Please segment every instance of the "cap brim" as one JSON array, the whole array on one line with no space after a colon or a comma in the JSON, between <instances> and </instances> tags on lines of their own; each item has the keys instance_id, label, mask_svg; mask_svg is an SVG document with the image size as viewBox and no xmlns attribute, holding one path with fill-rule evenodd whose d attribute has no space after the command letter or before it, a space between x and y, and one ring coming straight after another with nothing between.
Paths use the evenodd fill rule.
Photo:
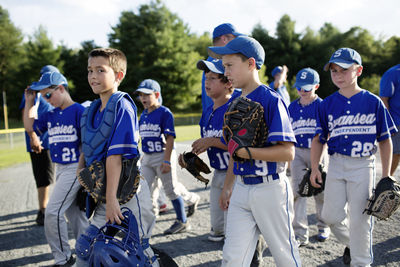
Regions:
<instances>
[{"instance_id":1,"label":"cap brim","mask_svg":"<svg viewBox=\"0 0 400 267\"><path fill-rule=\"evenodd\" d=\"M49 84L41 84L38 82L34 82L34 84L33 82L29 88L30 89L35 91L39 91L47 88L53 85Z\"/></svg>"},{"instance_id":2,"label":"cap brim","mask_svg":"<svg viewBox=\"0 0 400 267\"><path fill-rule=\"evenodd\" d=\"M235 54L238 52L231 49L226 47L227 46L222 47L218 47L214 46L215 47L208 47L208 52L211 57L218 59L222 59L223 54L224 55L231 54Z\"/></svg>"},{"instance_id":3,"label":"cap brim","mask_svg":"<svg viewBox=\"0 0 400 267\"><path fill-rule=\"evenodd\" d=\"M343 69L347 69L351 67L353 65L357 63L353 62L349 63L345 62L329 62L324 66L324 70L327 71L328 71L330 67L330 63L331 65L332 63L337 65L343 68Z\"/></svg>"},{"instance_id":4,"label":"cap brim","mask_svg":"<svg viewBox=\"0 0 400 267\"><path fill-rule=\"evenodd\" d=\"M146 88L140 88L135 91L136 93L140 92L146 94L151 94L156 91L154 91L154 90Z\"/></svg>"},{"instance_id":5,"label":"cap brim","mask_svg":"<svg viewBox=\"0 0 400 267\"><path fill-rule=\"evenodd\" d=\"M210 71L219 74L224 74L224 72L223 72L217 68L215 66L212 62L203 60L201 60L197 62L197 68L204 71Z\"/></svg>"},{"instance_id":6,"label":"cap brim","mask_svg":"<svg viewBox=\"0 0 400 267\"><path fill-rule=\"evenodd\" d=\"M293 87L296 88L301 88L305 90L306 91L310 91L314 88L315 84L309 84L299 83L295 83Z\"/></svg>"}]
</instances>

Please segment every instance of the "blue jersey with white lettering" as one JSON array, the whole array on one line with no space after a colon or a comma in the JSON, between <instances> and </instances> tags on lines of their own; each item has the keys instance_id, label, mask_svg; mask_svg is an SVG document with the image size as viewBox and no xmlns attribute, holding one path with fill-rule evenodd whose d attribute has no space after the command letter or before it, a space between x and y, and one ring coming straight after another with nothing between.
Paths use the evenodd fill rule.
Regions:
<instances>
[{"instance_id":1,"label":"blue jersey with white lettering","mask_svg":"<svg viewBox=\"0 0 400 267\"><path fill-rule=\"evenodd\" d=\"M290 120L297 142L295 147L306 148L311 148L311 143L316 131L316 119L319 105L322 101L321 97L317 97L314 101L309 104L304 106L300 103L300 99L293 101L289 106L289 112Z\"/></svg>"},{"instance_id":2,"label":"blue jersey with white lettering","mask_svg":"<svg viewBox=\"0 0 400 267\"><path fill-rule=\"evenodd\" d=\"M39 117L43 114L55 108L50 104L42 97L40 93L37 93L34 103L35 106L38 105L37 112L38 117ZM41 142L42 147L45 149L49 149L48 139L48 135L47 131L38 136ZM25 130L25 134L26 146L27 152L33 152L31 148L30 142L30 138L26 131ZM19 107L20 111L21 110L25 108L25 98L24 93Z\"/></svg>"},{"instance_id":3,"label":"blue jersey with white lettering","mask_svg":"<svg viewBox=\"0 0 400 267\"><path fill-rule=\"evenodd\" d=\"M380 96L389 98L389 111L396 125L400 125L400 64L391 68L385 72L381 79L380 84Z\"/></svg>"},{"instance_id":4,"label":"blue jersey with white lettering","mask_svg":"<svg viewBox=\"0 0 400 267\"><path fill-rule=\"evenodd\" d=\"M175 138L176 136L174 128L174 120L172 112L165 106L161 106L149 113L147 109L144 110L140 117L139 124L139 133L142 140L142 148L143 152L148 153L154 153L163 152L165 145L165 135L170 135Z\"/></svg>"},{"instance_id":5,"label":"blue jersey with white lettering","mask_svg":"<svg viewBox=\"0 0 400 267\"><path fill-rule=\"evenodd\" d=\"M207 137L222 138L222 128L224 120L224 115L231 101L241 94L234 94L231 97L228 102L214 110L213 105L208 107L203 113L199 123L201 132L201 137L203 138ZM225 150L215 147L209 147L207 151L211 167L218 170L227 170L229 162L229 152Z\"/></svg>"},{"instance_id":6,"label":"blue jersey with white lettering","mask_svg":"<svg viewBox=\"0 0 400 267\"><path fill-rule=\"evenodd\" d=\"M328 153L331 154L337 153L353 157L366 157L372 155L377 151L376 140L379 142L389 138L393 133L397 132L392 119L382 101L375 95L363 89L362 91L348 98L336 92L324 99L320 105L317 115L317 129L316 134L320 134L319 140L323 144L327 142L328 146Z\"/></svg>"},{"instance_id":7,"label":"blue jersey with white lettering","mask_svg":"<svg viewBox=\"0 0 400 267\"><path fill-rule=\"evenodd\" d=\"M66 164L78 162L80 154L81 135L80 126L80 120L85 107L77 103L75 103L64 109L56 108L48 112L41 115L34 123L33 128L39 135L46 130L48 133L50 154L53 162L62 164Z\"/></svg>"},{"instance_id":8,"label":"blue jersey with white lettering","mask_svg":"<svg viewBox=\"0 0 400 267\"><path fill-rule=\"evenodd\" d=\"M264 147L268 147L273 145L280 141L297 143L290 122L287 108L282 99L276 91L264 85L261 85L245 97L259 103L264 107L264 118L268 131L268 136L266 141ZM285 168L285 162L270 162L259 160L253 160L251 161L246 161L242 163L235 161L233 171L235 175L240 175L244 176L251 175L262 176L284 172ZM222 142L226 142L221 138Z\"/></svg>"}]
</instances>

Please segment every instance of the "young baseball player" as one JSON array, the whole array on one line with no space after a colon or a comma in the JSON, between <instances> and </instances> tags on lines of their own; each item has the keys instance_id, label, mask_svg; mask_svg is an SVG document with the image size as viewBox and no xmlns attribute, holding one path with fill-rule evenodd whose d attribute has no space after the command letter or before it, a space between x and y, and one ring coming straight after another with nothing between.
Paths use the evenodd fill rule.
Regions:
<instances>
[{"instance_id":1,"label":"young baseball player","mask_svg":"<svg viewBox=\"0 0 400 267\"><path fill-rule=\"evenodd\" d=\"M36 184L38 195L38 200L39 208L36 219L36 223L40 226L44 226L45 209L49 200L50 186L54 181L54 164L51 159L48 142L48 135L47 131L38 136L34 131L29 133L25 131L26 148L29 153L34 177ZM42 97L40 93L36 93L36 97L34 101L34 112L31 117L37 118L38 117L54 108ZM57 68L51 65L45 65L40 72L40 76L49 71L55 71L60 72ZM19 107L23 117L25 105L25 95L24 93Z\"/></svg>"},{"instance_id":2,"label":"young baseball player","mask_svg":"<svg viewBox=\"0 0 400 267\"><path fill-rule=\"evenodd\" d=\"M127 61L125 55L119 50L111 48L100 48L90 51L88 61L88 81L94 93L101 98L92 102L83 115L81 123L82 131L82 154L80 158L78 172L83 168L90 165L94 160L103 161L106 168L106 203L97 204L90 222L95 226L99 228L107 222L120 224L123 217L120 207L128 207L134 214L137 220L141 244L150 263L154 266L158 266L158 262L154 260L154 254L148 243L155 221L155 217L151 209L151 200L148 185L144 179L140 179L140 183L136 193L132 199L121 206L117 198L117 192L122 166L122 159L133 159L139 156L138 145L138 131L137 108L133 101L128 94L117 90L126 73Z\"/></svg>"},{"instance_id":3,"label":"young baseball player","mask_svg":"<svg viewBox=\"0 0 400 267\"><path fill-rule=\"evenodd\" d=\"M55 266L70 266L75 263L75 259L72 254L68 241L68 229L65 214L73 231L75 238L78 238L88 225L88 221L85 215L75 203L76 196L79 189L80 185L76 177L76 173L80 152L80 143L81 139L80 130L80 120L84 109L82 105L74 102L71 98L68 91L68 84L66 78L59 72L54 71L44 73L38 82L34 83L25 92L25 97L26 101L24 113L24 125L28 133L34 131L40 133L47 130L49 137L49 143L51 158L56 166L56 182L45 211L45 234L55 260ZM48 112L43 114L35 120L29 116L33 107L33 103L36 96L35 91L40 91L43 97L55 108Z\"/></svg>"},{"instance_id":4,"label":"young baseball player","mask_svg":"<svg viewBox=\"0 0 400 267\"><path fill-rule=\"evenodd\" d=\"M382 77L380 81L380 89L379 94L386 107L389 111L397 128L400 128L400 64L399 64L392 67L385 72ZM392 163L390 173L393 176L400 161L400 133L398 132L391 137L393 146L392 157Z\"/></svg>"},{"instance_id":5,"label":"young baseball player","mask_svg":"<svg viewBox=\"0 0 400 267\"><path fill-rule=\"evenodd\" d=\"M261 45L253 37L239 36L223 47L209 47L209 55L215 58L222 58L226 76L235 88L242 88L242 95L261 104L264 109L264 117L269 133L264 147L258 148L252 147L237 149L236 156L246 159L250 159L248 151L253 159L242 162L234 161L231 156L223 189L220 198L220 207L224 210L228 209L225 242L223 249L223 266L249 266L255 249L259 233L263 235L275 260L277 266L301 266L298 248L295 238L292 225L293 215L293 195L290 183L284 172L285 168L285 161L293 160L295 137L290 124L287 110L282 100L276 92L260 82L258 72L264 62L265 52Z\"/></svg>"},{"instance_id":6,"label":"young baseball player","mask_svg":"<svg viewBox=\"0 0 400 267\"><path fill-rule=\"evenodd\" d=\"M222 130L224 115L230 102L235 96L231 97L233 92L233 88L230 82L224 75L224 68L220 59L214 59L211 61L201 60L197 62L197 68L205 72L205 90L207 94L213 101L213 105L208 106L204 111L200 120L201 138L192 143L192 152L199 154L206 151L209 159L210 165L214 168L214 172L210 189L210 208L211 230L208 239L215 242L222 241L225 237L225 230L226 212L219 208L219 197L221 194L229 162L229 154L227 150L227 146L220 141L222 134Z\"/></svg>"},{"instance_id":7,"label":"young baseball player","mask_svg":"<svg viewBox=\"0 0 400 267\"><path fill-rule=\"evenodd\" d=\"M312 168L311 179L313 186L320 187L315 181L321 182L321 175L318 169L318 165L321 161L323 147L328 144L329 164L324 194L324 202L322 210L322 219L329 224L337 239L346 246L343 257L344 263L354 266L369 266L373 263L372 241L373 217L363 213L375 183L375 156L378 142L382 165L382 177L389 176L392 156L392 146L390 135L397 131L389 114L382 101L376 96L358 86L357 81L363 70L361 58L358 52L350 48L342 48L334 52L324 69L330 71L332 82L340 89L329 96L320 104L317 116L317 130L312 142L311 153L311 164Z\"/></svg>"},{"instance_id":8,"label":"young baseball player","mask_svg":"<svg viewBox=\"0 0 400 267\"><path fill-rule=\"evenodd\" d=\"M243 35L237 31L235 26L230 23L222 23L214 28L212 35L213 46L223 46L225 45L238 36ZM207 110L208 106L213 106L213 102L211 98L207 95L207 92L205 86L205 74L203 71L202 82L202 106L203 110ZM213 59L212 57L208 57L206 61L212 61Z\"/></svg>"},{"instance_id":9,"label":"young baseball player","mask_svg":"<svg viewBox=\"0 0 400 267\"><path fill-rule=\"evenodd\" d=\"M174 129L174 120L173 115L169 109L161 104L159 100L161 93L160 85L155 81L151 79L143 80L136 91L144 108L144 110L140 117L139 124L139 133L142 140L142 149L144 153L141 163L141 171L151 189L157 181L157 177L161 179L165 193L171 201L177 217L175 221L170 228L164 231L164 234L172 234L186 231L189 226L187 220L195 211L200 200L200 196L194 193L189 192L178 180L176 172L176 153L174 147L174 139L176 136ZM153 196L153 209L158 215L158 207L157 198ZM184 202L189 202L188 213L186 216Z\"/></svg>"},{"instance_id":10,"label":"young baseball player","mask_svg":"<svg viewBox=\"0 0 400 267\"><path fill-rule=\"evenodd\" d=\"M285 84L287 80L287 75L288 69L286 65L282 65L284 66L277 66L272 70L271 74L274 80L268 85L273 89L275 89L282 98L287 107L290 103L290 97L286 87Z\"/></svg>"},{"instance_id":11,"label":"young baseball player","mask_svg":"<svg viewBox=\"0 0 400 267\"><path fill-rule=\"evenodd\" d=\"M298 191L299 185L302 180L307 168L311 168L310 151L312 138L314 137L316 129L316 122L317 110L322 100L315 92L319 87L320 78L318 74L314 69L308 68L304 68L297 73L294 87L298 90L299 98L292 102L289 106L290 121L296 138L295 151L295 157L291 164L291 179L294 197L294 217L293 226L296 238L300 246L308 245L309 237L307 211L307 198L299 195ZM323 193L314 196L317 214L317 224L318 230L317 240L323 242L328 239L330 232L330 228L321 220L321 213L323 201ZM326 165L326 161L322 161Z\"/></svg>"}]
</instances>

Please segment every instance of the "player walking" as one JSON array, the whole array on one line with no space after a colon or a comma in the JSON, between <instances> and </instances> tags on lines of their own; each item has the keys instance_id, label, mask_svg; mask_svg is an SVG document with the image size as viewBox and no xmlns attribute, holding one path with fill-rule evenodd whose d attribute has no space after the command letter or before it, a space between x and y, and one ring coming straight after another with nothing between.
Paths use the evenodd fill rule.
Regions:
<instances>
[{"instance_id":1,"label":"player walking","mask_svg":"<svg viewBox=\"0 0 400 267\"><path fill-rule=\"evenodd\" d=\"M311 181L314 187L320 187L315 180L322 182L320 173L318 169L324 145L328 145L329 165L325 187L325 192L322 214L322 219L329 224L337 239L346 246L343 257L344 263L354 266L369 266L373 263L372 240L373 218L363 213L375 183L375 155L378 141L382 165L382 176L385 177L389 175L392 157L392 143L389 135L397 131L387 109L378 97L358 86L357 81L363 70L361 58L358 52L350 48L342 48L334 52L324 69L330 71L332 81L340 90L325 98L319 108L317 119L317 130L312 142L311 153L311 164L312 168Z\"/></svg>"},{"instance_id":2,"label":"player walking","mask_svg":"<svg viewBox=\"0 0 400 267\"><path fill-rule=\"evenodd\" d=\"M231 156L224 185L220 199L220 205L223 210L228 209L225 244L224 245L222 266L249 266L253 256L259 234L263 235L275 260L277 266L301 266L299 254L292 227L293 213L293 196L290 183L284 172L286 161L293 160L295 139L284 103L277 93L260 82L258 72L264 62L265 53L263 48L255 39L244 36L239 36L223 47L209 47L209 55L215 58L222 58L225 69L225 74L235 88L242 88L242 95L262 105L264 109L264 118L270 134L262 148L247 147L253 159L242 162L236 161ZM248 151L244 147L236 151L236 156L246 159L250 159Z\"/></svg>"},{"instance_id":3,"label":"player walking","mask_svg":"<svg viewBox=\"0 0 400 267\"><path fill-rule=\"evenodd\" d=\"M291 180L294 193L294 210L295 214L293 224L296 238L300 246L308 245L309 240L309 236L307 212L307 198L299 195L298 191L299 185L305 173L305 169L311 168L310 150L311 146L311 142L316 130L316 119L318 107L323 100L314 92L319 88L320 79L317 72L310 68L306 68L299 71L296 76L296 81L294 85L297 89L300 98L292 102L289 106L290 119L296 138L295 158L291 163ZM321 213L323 202L324 194L320 193L314 197L317 213L317 222L318 230L317 240L323 242L330 236L330 228L325 224L321 218ZM322 162L326 165L326 152Z\"/></svg>"},{"instance_id":4,"label":"player walking","mask_svg":"<svg viewBox=\"0 0 400 267\"><path fill-rule=\"evenodd\" d=\"M174 149L174 141L175 135L173 115L169 109L161 105L161 101L159 101L161 88L157 81L146 79L140 83L139 87L136 91L139 95L140 100L145 109L141 115L139 122L139 133L142 139L142 149L144 153L142 160L141 172L146 179L150 187L153 189L158 177L161 179L166 195L172 202L177 218L171 227L164 232L164 234L172 234L186 231L189 226L187 222L187 217L190 217L195 211L200 200L200 196L187 190L178 180L176 172L176 165L177 157ZM153 209L158 213L158 205L157 201L158 197L153 196ZM184 200L190 204L188 208L188 215L185 214Z\"/></svg>"}]
</instances>

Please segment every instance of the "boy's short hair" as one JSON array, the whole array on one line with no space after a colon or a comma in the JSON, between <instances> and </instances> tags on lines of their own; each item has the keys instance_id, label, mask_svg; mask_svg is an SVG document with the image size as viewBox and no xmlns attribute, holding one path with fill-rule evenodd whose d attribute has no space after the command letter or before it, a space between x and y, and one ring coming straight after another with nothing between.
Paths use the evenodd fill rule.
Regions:
<instances>
[{"instance_id":1,"label":"boy's short hair","mask_svg":"<svg viewBox=\"0 0 400 267\"><path fill-rule=\"evenodd\" d=\"M124 53L121 51L117 49L113 48L97 48L88 53L89 58L92 57L102 57L106 58L109 62L110 67L115 71L113 72L123 72L124 76L126 75L127 65L127 59Z\"/></svg>"},{"instance_id":2,"label":"boy's short hair","mask_svg":"<svg viewBox=\"0 0 400 267\"><path fill-rule=\"evenodd\" d=\"M265 56L265 52L263 48L259 42L255 39L247 36L242 36L237 37L224 46L222 47L215 47L217 46L208 47L208 52L211 57L221 59L223 55L240 54L244 55L247 59L250 58L254 58L256 62L257 69L260 69L264 62Z\"/></svg>"},{"instance_id":3,"label":"boy's short hair","mask_svg":"<svg viewBox=\"0 0 400 267\"><path fill-rule=\"evenodd\" d=\"M40 78L38 82L34 82L30 85L29 89L33 90L38 91L48 88L56 87L60 85L61 85L68 90L68 83L66 78L60 73L56 71L51 71L53 72L45 72Z\"/></svg>"},{"instance_id":4,"label":"boy's short hair","mask_svg":"<svg viewBox=\"0 0 400 267\"><path fill-rule=\"evenodd\" d=\"M315 69L310 68L304 68L297 73L296 77L296 81L293 87L300 88L306 91L310 91L315 87L313 86L320 83L319 73L314 70Z\"/></svg>"},{"instance_id":5,"label":"boy's short hair","mask_svg":"<svg viewBox=\"0 0 400 267\"><path fill-rule=\"evenodd\" d=\"M324 71L328 71L330 67L331 62L332 63L336 64L345 69L346 69L350 68L353 64L362 65L362 62L360 54L355 50L351 48L341 48L339 49L333 53L328 63L324 66Z\"/></svg>"}]
</instances>

